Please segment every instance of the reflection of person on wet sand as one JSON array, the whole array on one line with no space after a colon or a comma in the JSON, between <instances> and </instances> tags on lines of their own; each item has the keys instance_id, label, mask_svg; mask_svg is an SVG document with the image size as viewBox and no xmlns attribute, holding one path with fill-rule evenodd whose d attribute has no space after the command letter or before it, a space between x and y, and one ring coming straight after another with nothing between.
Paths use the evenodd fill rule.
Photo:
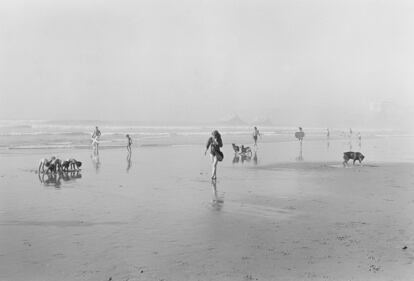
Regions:
<instances>
[{"instance_id":1,"label":"reflection of person on wet sand","mask_svg":"<svg viewBox=\"0 0 414 281\"><path fill-rule=\"evenodd\" d=\"M128 173L132 165L131 156L132 155L130 151L127 155L127 159L126 157L127 163L127 167L126 169L127 173Z\"/></svg>"},{"instance_id":2,"label":"reflection of person on wet sand","mask_svg":"<svg viewBox=\"0 0 414 281\"><path fill-rule=\"evenodd\" d=\"M217 191L217 181L213 179L211 182L212 186L213 195L212 202L212 206L215 210L219 211L222 209L224 201L218 196Z\"/></svg>"},{"instance_id":3,"label":"reflection of person on wet sand","mask_svg":"<svg viewBox=\"0 0 414 281\"><path fill-rule=\"evenodd\" d=\"M300 147L299 156L295 159L298 161L303 161L302 148L302 142L300 142Z\"/></svg>"},{"instance_id":4,"label":"reflection of person on wet sand","mask_svg":"<svg viewBox=\"0 0 414 281\"><path fill-rule=\"evenodd\" d=\"M258 160L257 153L255 150L254 154L253 159L254 164L257 165L258 164Z\"/></svg>"},{"instance_id":5,"label":"reflection of person on wet sand","mask_svg":"<svg viewBox=\"0 0 414 281\"><path fill-rule=\"evenodd\" d=\"M96 172L99 172L100 165L101 165L99 156L99 152L97 151L93 151L92 156L91 154L92 164L94 165Z\"/></svg>"}]
</instances>

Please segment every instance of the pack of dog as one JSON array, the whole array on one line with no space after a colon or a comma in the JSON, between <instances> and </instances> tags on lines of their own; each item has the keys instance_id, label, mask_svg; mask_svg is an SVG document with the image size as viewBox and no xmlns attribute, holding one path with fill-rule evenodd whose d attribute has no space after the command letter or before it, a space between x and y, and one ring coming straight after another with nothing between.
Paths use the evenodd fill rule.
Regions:
<instances>
[{"instance_id":1,"label":"pack of dog","mask_svg":"<svg viewBox=\"0 0 414 281\"><path fill-rule=\"evenodd\" d=\"M244 145L238 146L236 144L232 143L232 146L235 153L242 154L251 154L252 152L251 148L247 146L245 147Z\"/></svg>"},{"instance_id":2,"label":"pack of dog","mask_svg":"<svg viewBox=\"0 0 414 281\"><path fill-rule=\"evenodd\" d=\"M70 170L75 170L79 171L82 164L82 162L78 161L75 159L70 159L63 161L54 156L49 159L47 158L43 158L39 161L38 172L49 173L54 173L64 171L66 172Z\"/></svg>"}]
</instances>

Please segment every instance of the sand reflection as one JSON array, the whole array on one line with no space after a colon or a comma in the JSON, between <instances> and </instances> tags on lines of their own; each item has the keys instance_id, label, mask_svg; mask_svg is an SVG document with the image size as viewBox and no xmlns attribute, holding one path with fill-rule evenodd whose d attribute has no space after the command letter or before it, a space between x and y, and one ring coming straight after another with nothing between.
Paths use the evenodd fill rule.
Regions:
<instances>
[{"instance_id":1,"label":"sand reflection","mask_svg":"<svg viewBox=\"0 0 414 281\"><path fill-rule=\"evenodd\" d=\"M92 163L95 169L96 173L99 173L100 168L101 164L99 155L99 151L97 150L93 150L92 155L91 153L91 157Z\"/></svg>"},{"instance_id":2,"label":"sand reflection","mask_svg":"<svg viewBox=\"0 0 414 281\"><path fill-rule=\"evenodd\" d=\"M238 154L236 153L233 158L233 164L240 163L250 162L252 159L252 158L251 154Z\"/></svg>"},{"instance_id":3,"label":"sand reflection","mask_svg":"<svg viewBox=\"0 0 414 281\"><path fill-rule=\"evenodd\" d=\"M211 183L213 194L212 202L211 204L214 210L219 211L222 209L224 202L223 198L221 198L218 196L217 189L217 180L212 180Z\"/></svg>"},{"instance_id":4,"label":"sand reflection","mask_svg":"<svg viewBox=\"0 0 414 281\"><path fill-rule=\"evenodd\" d=\"M127 160L127 165L126 170L127 174L132 166L132 160L131 162L132 153L130 150L127 155L126 162Z\"/></svg>"},{"instance_id":5,"label":"sand reflection","mask_svg":"<svg viewBox=\"0 0 414 281\"><path fill-rule=\"evenodd\" d=\"M80 179L82 176L79 170L74 172L67 172L47 173L42 173L38 174L38 178L40 182L41 183L46 186L53 186L56 188L60 188L62 184L62 181L66 183L78 179Z\"/></svg>"},{"instance_id":6,"label":"sand reflection","mask_svg":"<svg viewBox=\"0 0 414 281\"><path fill-rule=\"evenodd\" d=\"M299 142L299 154L297 158L296 156L296 160L299 161L303 161L304 159L303 160L303 155L302 142Z\"/></svg>"}]
</instances>

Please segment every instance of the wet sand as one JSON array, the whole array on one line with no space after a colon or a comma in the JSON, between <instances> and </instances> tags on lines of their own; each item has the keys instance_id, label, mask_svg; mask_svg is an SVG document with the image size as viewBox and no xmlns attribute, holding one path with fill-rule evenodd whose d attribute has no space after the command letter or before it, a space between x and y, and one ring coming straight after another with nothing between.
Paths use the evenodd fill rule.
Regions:
<instances>
[{"instance_id":1,"label":"wet sand","mask_svg":"<svg viewBox=\"0 0 414 281\"><path fill-rule=\"evenodd\" d=\"M202 146L151 147L134 148L130 163L125 149L100 150L99 166L88 150L27 150L3 154L0 161L0 280L411 280L414 275L414 165L409 161L411 156L381 159L381 154L370 153L384 148L366 144L367 160L364 166L342 168L340 152L347 144L341 142L331 143L329 149L323 142L309 143L304 142L301 156L298 143L262 144L254 157L247 159L234 159L230 146L226 145L224 162L219 164L218 179L215 184L210 181L210 169L208 157L204 157ZM70 175L58 183L51 179L42 183L34 171L39 158L55 153L63 158L71 156L84 161L81 173Z\"/></svg>"}]
</instances>

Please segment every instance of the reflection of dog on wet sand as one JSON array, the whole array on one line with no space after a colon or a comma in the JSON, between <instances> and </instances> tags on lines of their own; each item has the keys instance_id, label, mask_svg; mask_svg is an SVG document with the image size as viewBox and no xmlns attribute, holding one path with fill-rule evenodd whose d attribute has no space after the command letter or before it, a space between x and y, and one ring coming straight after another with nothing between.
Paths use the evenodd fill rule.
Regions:
<instances>
[{"instance_id":1,"label":"reflection of dog on wet sand","mask_svg":"<svg viewBox=\"0 0 414 281\"><path fill-rule=\"evenodd\" d=\"M244 154L251 154L252 152L251 148L247 146L246 148L244 145L238 146L233 143L232 142L232 146L235 153Z\"/></svg>"},{"instance_id":2,"label":"reflection of dog on wet sand","mask_svg":"<svg viewBox=\"0 0 414 281\"><path fill-rule=\"evenodd\" d=\"M354 152L350 151L348 152L344 152L344 153L343 157L344 161L343 163L344 167L349 165L348 162L349 160L353 160L353 165L355 165L355 162L358 161L361 165L364 158L365 158L363 154L359 152Z\"/></svg>"}]
</instances>

